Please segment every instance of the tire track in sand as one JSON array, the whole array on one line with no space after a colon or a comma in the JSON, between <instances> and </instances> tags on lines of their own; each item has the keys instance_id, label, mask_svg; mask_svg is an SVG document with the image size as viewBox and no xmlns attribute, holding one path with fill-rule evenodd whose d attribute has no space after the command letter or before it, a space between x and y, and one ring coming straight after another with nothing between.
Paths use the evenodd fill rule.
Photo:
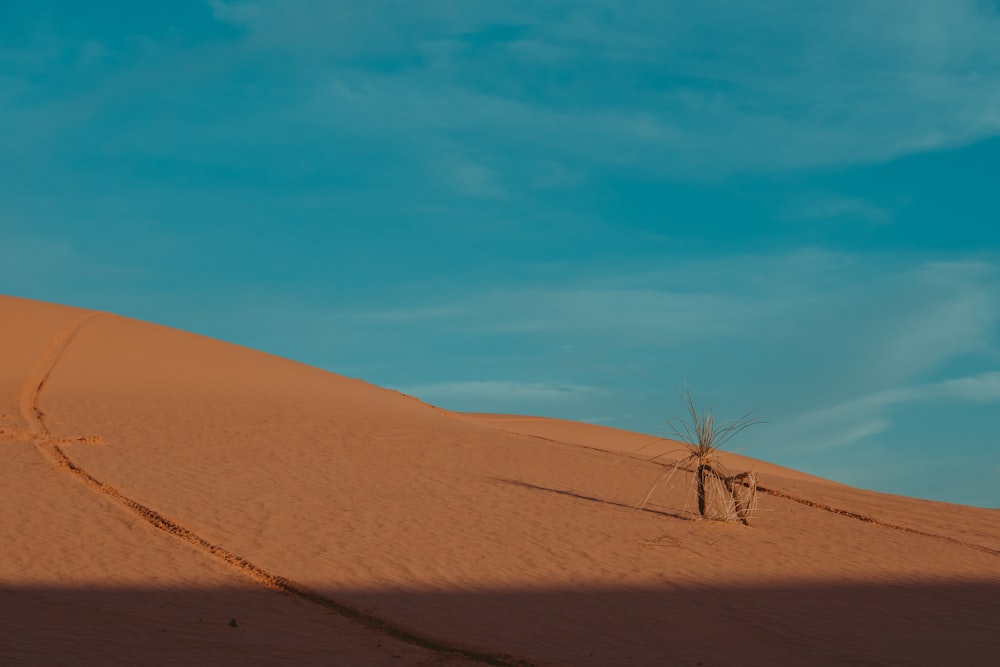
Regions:
<instances>
[{"instance_id":1,"label":"tire track in sand","mask_svg":"<svg viewBox=\"0 0 1000 667\"><path fill-rule=\"evenodd\" d=\"M25 378L19 394L19 410L28 427L27 433L17 435L34 441L37 448L55 467L72 475L88 487L118 504L156 528L186 542L266 588L291 595L333 612L377 634L438 653L444 657L461 658L484 664L508 667L531 667L534 663L511 655L474 649L420 634L401 625L311 590L284 577L271 573L240 556L205 539L176 521L127 496L111 485L101 481L73 462L60 446L60 442L93 441L94 436L82 439L53 439L44 421L45 414L39 407L39 398L51 374L75 336L88 322L103 313L94 310L77 317L55 334L41 357Z\"/></svg>"},{"instance_id":2,"label":"tire track in sand","mask_svg":"<svg viewBox=\"0 0 1000 667\"><path fill-rule=\"evenodd\" d=\"M801 504L814 509L838 515L880 527L947 542L994 556L1000 558L1000 550L950 536L917 529L897 524L871 516L848 510L842 509L791 494L787 492L757 484L756 489L760 492L778 498ZM653 459L628 452L610 450L590 445L563 441L544 436L513 431L490 425L484 427L506 434L521 436L573 448L580 448L641 462L649 462ZM511 483L540 491L546 491L576 497L583 500L594 500L593 498L585 497L574 491L542 488L521 481L509 480L497 480L502 482ZM671 463L653 462L664 469L674 467ZM682 467L678 470L694 475L697 471ZM599 500L608 504L618 504L611 501ZM646 444L662 440L658 439Z\"/></svg>"}]
</instances>

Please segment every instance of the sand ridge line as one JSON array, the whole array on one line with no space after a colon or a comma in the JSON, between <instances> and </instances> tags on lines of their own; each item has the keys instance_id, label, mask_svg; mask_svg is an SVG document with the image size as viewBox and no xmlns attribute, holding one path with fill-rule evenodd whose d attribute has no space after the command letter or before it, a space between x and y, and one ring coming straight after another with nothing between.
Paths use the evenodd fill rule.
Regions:
<instances>
[{"instance_id":1,"label":"sand ridge line","mask_svg":"<svg viewBox=\"0 0 1000 667\"><path fill-rule=\"evenodd\" d=\"M101 313L94 311L76 318L54 336L43 355L29 373L22 385L19 401L22 416L30 427L27 432L10 432L10 439L23 439L32 441L40 452L57 468L73 475L87 486L133 512L152 526L186 542L267 588L294 596L322 607L379 634L450 657L463 658L484 664L506 667L532 667L535 663L510 655L468 648L442 640L424 636L393 622L308 589L286 578L271 573L244 558L208 541L189 529L125 495L113 486L99 480L71 460L58 445L79 442L104 442L100 435L81 438L52 438L44 422L45 415L38 407L38 400L48 378L75 335L87 322Z\"/></svg>"}]
</instances>

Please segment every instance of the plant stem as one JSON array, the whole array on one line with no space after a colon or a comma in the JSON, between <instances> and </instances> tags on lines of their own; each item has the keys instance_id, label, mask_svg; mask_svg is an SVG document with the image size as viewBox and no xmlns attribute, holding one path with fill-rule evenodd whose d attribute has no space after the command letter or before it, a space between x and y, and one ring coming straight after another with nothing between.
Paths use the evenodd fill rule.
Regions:
<instances>
[{"instance_id":1,"label":"plant stem","mask_svg":"<svg viewBox=\"0 0 1000 667\"><path fill-rule=\"evenodd\" d=\"M699 511L703 518L706 514L706 499L705 478L711 468L707 465L703 464L699 464L697 471L697 495Z\"/></svg>"}]
</instances>

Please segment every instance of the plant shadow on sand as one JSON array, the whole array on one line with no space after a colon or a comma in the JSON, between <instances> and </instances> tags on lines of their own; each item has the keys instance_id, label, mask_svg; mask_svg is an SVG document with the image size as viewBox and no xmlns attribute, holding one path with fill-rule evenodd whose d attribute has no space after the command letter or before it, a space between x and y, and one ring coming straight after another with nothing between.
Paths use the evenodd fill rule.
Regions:
<instances>
[{"instance_id":1,"label":"plant shadow on sand","mask_svg":"<svg viewBox=\"0 0 1000 667\"><path fill-rule=\"evenodd\" d=\"M549 493L601 504L663 516L686 521L692 521L696 520L695 516L651 508L647 506L630 505L617 501L591 496L574 491L547 487L517 480L493 477L492 481L519 487L531 490Z\"/></svg>"},{"instance_id":2,"label":"plant shadow on sand","mask_svg":"<svg viewBox=\"0 0 1000 667\"><path fill-rule=\"evenodd\" d=\"M771 586L692 587L444 591L364 590L321 592L412 629L418 635L522 661L509 664L568 665L763 665L993 665L1000 647L1000 583L908 583L902 584L810 584ZM0 663L18 665L97 665L230 664L237 665L478 664L473 658L418 648L419 655L399 649L414 649L292 596L253 588L221 589L63 588L0 585Z\"/></svg>"}]
</instances>

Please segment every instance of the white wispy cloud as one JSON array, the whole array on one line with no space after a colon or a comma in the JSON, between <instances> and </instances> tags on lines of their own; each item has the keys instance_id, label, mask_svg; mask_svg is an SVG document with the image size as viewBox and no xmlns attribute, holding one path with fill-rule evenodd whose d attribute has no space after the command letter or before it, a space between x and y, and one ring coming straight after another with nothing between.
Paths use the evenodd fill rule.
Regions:
<instances>
[{"instance_id":1,"label":"white wispy cloud","mask_svg":"<svg viewBox=\"0 0 1000 667\"><path fill-rule=\"evenodd\" d=\"M251 47L284 50L315 59L313 104L320 117L399 128L422 139L435 132L484 150L510 153L512 141L526 152L544 150L549 158L586 163L592 169L606 164L633 165L664 175L702 177L740 171L879 161L911 153L963 144L1000 133L1000 19L992 5L972 0L867 3L859 0L807 8L788 0L749 5L724 1L705 3L653 0L603 7L580 1L551 6L528 2L476 5L441 1L388 9L379 2L361 6L313 1L232 0L212 2L219 19L241 26ZM496 25L520 27L518 38L494 40L481 36ZM317 52L343 60L332 76ZM559 73L571 71L583 85L558 84ZM351 92L317 104L315 100L344 87ZM854 213L880 219L879 211L855 207ZM508 179L519 170L508 163Z\"/></svg>"},{"instance_id":2,"label":"white wispy cloud","mask_svg":"<svg viewBox=\"0 0 1000 667\"><path fill-rule=\"evenodd\" d=\"M464 406L462 409L475 409L475 405L482 409L491 409L491 406L508 406L513 404L565 402L578 399L582 396L594 396L602 393L600 389L595 387L564 383L529 382L496 380L473 380L469 381L450 381L398 387L399 391L416 396L431 403L438 402Z\"/></svg>"},{"instance_id":3,"label":"white wispy cloud","mask_svg":"<svg viewBox=\"0 0 1000 667\"><path fill-rule=\"evenodd\" d=\"M398 310L363 312L355 316L361 320L403 321L453 327L459 330L495 335L539 334L556 335L573 333L590 336L621 335L630 340L649 342L654 339L663 344L696 338L744 336L752 329L760 330L767 325L772 310L781 306L752 296L744 297L709 292L697 293L673 292L667 290L575 288L554 289L528 288L508 289L473 295L462 302L425 307L405 307Z\"/></svg>"},{"instance_id":4,"label":"white wispy cloud","mask_svg":"<svg viewBox=\"0 0 1000 667\"><path fill-rule=\"evenodd\" d=\"M460 318L466 315L468 311L464 306L451 304L449 305L434 305L425 307L407 308L384 310L366 311L354 317L363 322L386 323L406 323Z\"/></svg>"},{"instance_id":5,"label":"white wispy cloud","mask_svg":"<svg viewBox=\"0 0 1000 667\"><path fill-rule=\"evenodd\" d=\"M450 180L457 194L473 197L492 199L505 196L506 192L496 173L487 166L465 159L456 158L446 162L443 167L445 174L446 181Z\"/></svg>"},{"instance_id":6,"label":"white wispy cloud","mask_svg":"<svg viewBox=\"0 0 1000 667\"><path fill-rule=\"evenodd\" d=\"M814 220L856 220L874 225L885 225L890 224L894 221L895 213L892 209L874 204L859 198L839 195L818 195L790 207L786 214L787 218L792 221L803 220L807 221Z\"/></svg>"},{"instance_id":7,"label":"white wispy cloud","mask_svg":"<svg viewBox=\"0 0 1000 667\"><path fill-rule=\"evenodd\" d=\"M635 273L591 274L584 282L557 287L535 286L477 291L440 302L430 297L393 308L357 312L353 317L360 321L404 321L414 325L485 334L616 335L627 341L662 344L703 339L765 339L799 337L804 346L808 340L828 354L852 346L855 353L866 350L861 356L868 371L890 385L921 373L954 356L967 353L989 353L994 347L995 326L1000 319L1000 269L990 262L978 260L893 265L891 259L808 250L777 256L748 256L675 262L672 270L655 269Z\"/></svg>"},{"instance_id":8,"label":"white wispy cloud","mask_svg":"<svg viewBox=\"0 0 1000 667\"><path fill-rule=\"evenodd\" d=\"M883 377L900 382L962 354L974 353L987 354L996 349L996 327L1000 319L1000 273L997 266L983 261L972 260L963 262L942 262L926 263L891 280L896 294L906 301L887 304L894 311L894 317L884 323L886 337L873 349L872 368Z\"/></svg>"},{"instance_id":9,"label":"white wispy cloud","mask_svg":"<svg viewBox=\"0 0 1000 667\"><path fill-rule=\"evenodd\" d=\"M973 376L953 379L944 381L935 386L936 390L943 396L957 398L982 403L1000 402L1000 372L992 372Z\"/></svg>"},{"instance_id":10,"label":"white wispy cloud","mask_svg":"<svg viewBox=\"0 0 1000 667\"><path fill-rule=\"evenodd\" d=\"M921 403L939 403L943 400L969 401L980 404L1000 402L1000 372L987 372L975 375L889 389L851 399L839 404L802 414L771 429L768 448L772 451L805 450L813 453L824 450L853 445L889 430L893 424L891 413L893 409Z\"/></svg>"}]
</instances>

